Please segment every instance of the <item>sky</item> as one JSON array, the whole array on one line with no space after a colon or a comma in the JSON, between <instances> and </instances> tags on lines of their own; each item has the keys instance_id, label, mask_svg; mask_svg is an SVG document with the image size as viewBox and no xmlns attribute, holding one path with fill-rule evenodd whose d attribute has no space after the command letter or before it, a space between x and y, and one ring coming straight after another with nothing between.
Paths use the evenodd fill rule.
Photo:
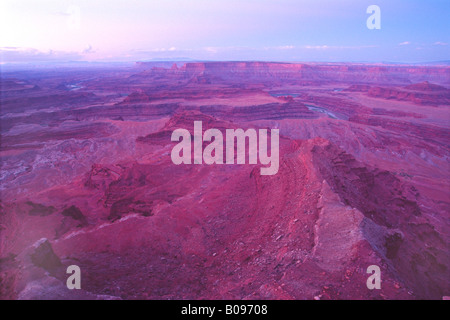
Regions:
<instances>
[{"instance_id":1,"label":"sky","mask_svg":"<svg viewBox=\"0 0 450 320\"><path fill-rule=\"evenodd\" d=\"M350 62L397 62L408 63L450 60L450 0L208 0L0 0L0 44L1 62L78 61L140 61L160 59L165 60L236 60ZM368 29L366 22L373 12L367 14L367 9L371 4L380 7L380 29Z\"/></svg>"}]
</instances>

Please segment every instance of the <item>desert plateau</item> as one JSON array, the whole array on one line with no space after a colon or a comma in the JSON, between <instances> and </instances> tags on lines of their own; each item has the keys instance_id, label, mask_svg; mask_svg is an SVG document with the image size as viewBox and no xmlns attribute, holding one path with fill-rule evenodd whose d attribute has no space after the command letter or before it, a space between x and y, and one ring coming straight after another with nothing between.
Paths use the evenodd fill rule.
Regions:
<instances>
[{"instance_id":1,"label":"desert plateau","mask_svg":"<svg viewBox=\"0 0 450 320\"><path fill-rule=\"evenodd\" d=\"M1 76L0 142L0 299L10 299L384 299L440 299L449 295L450 129L450 67L397 64L331 63L288 63L249 61L163 61L127 63L74 63L55 68L3 68ZM204 131L210 128L279 129L279 171L273 175L260 175L261 164L173 164L170 154L176 142L171 141L171 133L179 127L193 132L195 121L202 121ZM77 264L82 272L82 290L66 289L66 267ZM378 264L382 275L382 290L368 290L366 268Z\"/></svg>"}]
</instances>

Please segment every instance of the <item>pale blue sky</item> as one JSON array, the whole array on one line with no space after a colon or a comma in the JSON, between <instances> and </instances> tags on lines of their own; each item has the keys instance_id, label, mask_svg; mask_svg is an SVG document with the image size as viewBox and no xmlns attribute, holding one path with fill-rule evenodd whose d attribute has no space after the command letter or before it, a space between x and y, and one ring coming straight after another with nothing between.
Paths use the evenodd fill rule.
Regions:
<instances>
[{"instance_id":1,"label":"pale blue sky","mask_svg":"<svg viewBox=\"0 0 450 320\"><path fill-rule=\"evenodd\" d=\"M215 60L325 61L416 62L450 60L450 0L225 0L164 0L156 1L134 0L1 0L0 5L0 43L3 61L74 60L120 60L142 60L156 58L175 59L180 58ZM369 30L366 26L367 6L377 4L381 9L381 30Z\"/></svg>"}]
</instances>

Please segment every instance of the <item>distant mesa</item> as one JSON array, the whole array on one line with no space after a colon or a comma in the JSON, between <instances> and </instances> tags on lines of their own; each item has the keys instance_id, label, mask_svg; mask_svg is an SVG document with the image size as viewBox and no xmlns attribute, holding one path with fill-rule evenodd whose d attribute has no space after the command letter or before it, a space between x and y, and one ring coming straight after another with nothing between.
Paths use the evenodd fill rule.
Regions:
<instances>
[{"instance_id":1,"label":"distant mesa","mask_svg":"<svg viewBox=\"0 0 450 320\"><path fill-rule=\"evenodd\" d=\"M422 82L406 86L405 85L405 89L419 91L448 91L449 89L439 85L433 84L427 81L423 81L425 82Z\"/></svg>"},{"instance_id":2,"label":"distant mesa","mask_svg":"<svg viewBox=\"0 0 450 320\"><path fill-rule=\"evenodd\" d=\"M126 97L123 101L122 103L124 104L143 103L150 102L150 98L143 90L140 90L133 92Z\"/></svg>"},{"instance_id":3,"label":"distant mesa","mask_svg":"<svg viewBox=\"0 0 450 320\"><path fill-rule=\"evenodd\" d=\"M193 83L203 84L218 83L224 84L263 83L272 85L277 84L283 85L292 84L322 85L326 83L341 83L369 85L387 85L406 86L416 82L427 81L446 86L445 80L450 76L450 67L430 67L395 65L368 65L345 63L331 63L327 64L307 63L291 63L248 61L231 61L221 62L217 61L205 62L187 62L183 64L166 61L164 62L141 62L136 65L144 70L128 78L138 83L144 81L150 77L157 78L166 82L171 81L189 81Z\"/></svg>"},{"instance_id":4,"label":"distant mesa","mask_svg":"<svg viewBox=\"0 0 450 320\"><path fill-rule=\"evenodd\" d=\"M450 101L450 90L440 85L430 83L428 80L423 82L417 83L401 87L372 86L363 84L352 85L344 90L351 92L361 92L370 97L386 99L391 99L401 101L409 101L419 105L430 105L435 106L448 104Z\"/></svg>"}]
</instances>

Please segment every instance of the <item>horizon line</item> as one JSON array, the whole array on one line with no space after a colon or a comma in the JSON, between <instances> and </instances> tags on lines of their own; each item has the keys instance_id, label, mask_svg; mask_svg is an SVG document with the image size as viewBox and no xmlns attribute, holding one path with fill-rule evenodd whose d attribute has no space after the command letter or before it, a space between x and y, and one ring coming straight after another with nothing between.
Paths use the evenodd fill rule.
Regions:
<instances>
[{"instance_id":1,"label":"horizon line","mask_svg":"<svg viewBox=\"0 0 450 320\"><path fill-rule=\"evenodd\" d=\"M28 65L28 66L74 64L126 64L149 63L161 63L168 62L181 63L179 62L188 63L197 63L201 62L206 63L225 62L242 63L255 62L272 63L295 64L356 64L377 65L381 64L386 65L423 65L444 66L450 66L450 60L421 61L413 62L385 61L330 61L298 60L266 60L262 59L234 60L225 59L219 60L197 59L182 57L178 58L160 58L145 60L140 59L136 60L76 60L54 61L0 61L0 66Z\"/></svg>"}]
</instances>

